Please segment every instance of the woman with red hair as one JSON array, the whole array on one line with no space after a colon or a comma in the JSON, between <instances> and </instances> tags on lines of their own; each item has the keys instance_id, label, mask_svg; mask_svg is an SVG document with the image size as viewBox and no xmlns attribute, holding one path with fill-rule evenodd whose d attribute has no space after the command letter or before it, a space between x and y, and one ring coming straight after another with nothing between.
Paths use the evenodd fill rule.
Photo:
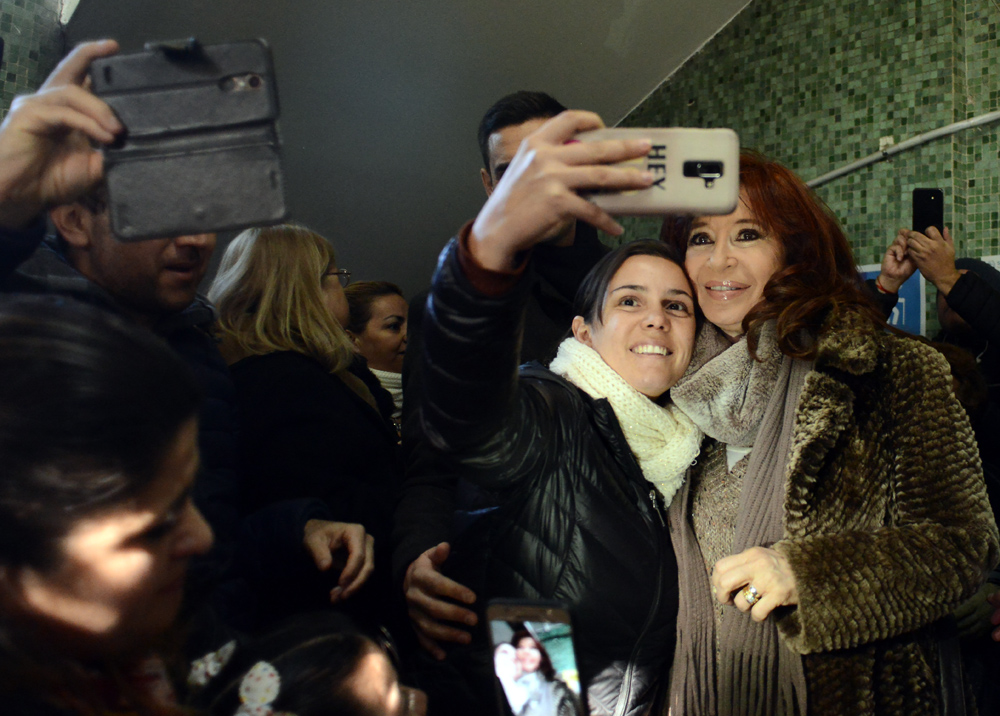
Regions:
<instances>
[{"instance_id":1,"label":"woman with red hair","mask_svg":"<svg viewBox=\"0 0 1000 716\"><path fill-rule=\"evenodd\" d=\"M680 571L681 600L670 702L674 716L748 714L941 714L948 684L939 674L940 654L934 624L975 591L998 558L997 533L986 497L978 455L969 422L951 391L947 366L939 354L920 342L889 333L863 290L846 237L828 209L793 172L756 154L744 153L740 165L741 196L736 211L726 216L667 218L662 239L681 250L704 317L689 370L671 391L671 398L710 438L688 480L670 507L670 527Z\"/></svg>"}]
</instances>

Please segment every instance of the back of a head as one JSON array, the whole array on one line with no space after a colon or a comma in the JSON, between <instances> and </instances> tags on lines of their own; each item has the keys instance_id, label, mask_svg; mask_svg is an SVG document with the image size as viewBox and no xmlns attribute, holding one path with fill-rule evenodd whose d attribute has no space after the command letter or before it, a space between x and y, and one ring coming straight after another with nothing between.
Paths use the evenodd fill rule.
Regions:
<instances>
[{"instance_id":1,"label":"back of a head","mask_svg":"<svg viewBox=\"0 0 1000 716\"><path fill-rule=\"evenodd\" d=\"M363 661L373 655L385 655L381 648L349 619L334 611L294 618L278 626L239 649L206 695L211 714L218 716L232 716L240 706L240 689L246 679L267 673L276 674L278 687L270 706L276 713L284 712L302 716L325 716L330 713L345 716L385 716L385 710L359 696L359 679L364 677Z\"/></svg>"},{"instance_id":2,"label":"back of a head","mask_svg":"<svg viewBox=\"0 0 1000 716\"><path fill-rule=\"evenodd\" d=\"M509 126L519 125L533 119L546 119L556 116L567 109L547 93L523 90L505 96L493 104L487 111L479 124L478 133L478 141L485 167L489 171L489 137L494 133Z\"/></svg>"},{"instance_id":3,"label":"back of a head","mask_svg":"<svg viewBox=\"0 0 1000 716\"><path fill-rule=\"evenodd\" d=\"M334 372L347 366L353 355L350 339L326 306L322 294L322 277L335 261L334 248L320 235L302 226L286 224L269 227L248 229L236 237L227 248L208 295L219 313L219 326L225 340L235 343L245 355L258 355L278 351L295 351L310 355Z\"/></svg>"}]
</instances>

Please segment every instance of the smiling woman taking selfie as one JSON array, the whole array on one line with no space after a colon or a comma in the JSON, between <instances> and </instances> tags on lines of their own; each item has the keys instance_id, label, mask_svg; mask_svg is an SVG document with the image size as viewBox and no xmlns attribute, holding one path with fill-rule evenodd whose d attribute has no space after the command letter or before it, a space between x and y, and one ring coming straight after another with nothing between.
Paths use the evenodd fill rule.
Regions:
<instances>
[{"instance_id":1,"label":"smiling woman taking selfie","mask_svg":"<svg viewBox=\"0 0 1000 716\"><path fill-rule=\"evenodd\" d=\"M212 533L191 501L191 488L198 469L197 416L200 395L184 365L151 335L96 310L57 301L20 301L0 305L0 374L9 377L0 382L0 624L0 700L4 713L31 716L38 714L129 712L143 715L181 713L173 703L173 689L157 647L176 618L183 597L188 560L211 547Z\"/></svg>"},{"instance_id":2,"label":"smiling woman taking selfie","mask_svg":"<svg viewBox=\"0 0 1000 716\"><path fill-rule=\"evenodd\" d=\"M728 216L667 219L662 238L686 255L685 263L705 317L688 373L670 393L674 401L712 439L671 507L670 522L680 573L680 611L671 703L674 715L783 714L938 714L951 684L939 674L939 644L932 625L975 591L998 558L997 539L969 421L953 395L947 365L936 351L917 341L889 333L864 293L846 237L826 207L792 172L753 153L740 156L740 205Z\"/></svg>"},{"instance_id":3,"label":"smiling woman taking selfie","mask_svg":"<svg viewBox=\"0 0 1000 716\"><path fill-rule=\"evenodd\" d=\"M647 187L651 179L637 171L594 166L647 153L649 142L564 143L577 132L602 126L594 114L570 111L552 119L526 140L478 217L442 254L428 300L421 362L426 398L417 409L423 437L455 471L480 489L489 507L470 530L486 530L487 541L463 535L448 561L473 565L481 579L466 581L479 596L474 609L496 596L564 601L573 615L581 683L585 683L590 714L640 714L650 707L660 678L670 667L676 615L676 568L663 513L698 450L701 433L665 399L667 392L686 369L694 341L696 314L692 289L672 249L654 240L629 244L603 258L583 281L575 300L572 336L563 342L549 370L536 365L518 370L519 334L531 281L530 249L568 219L578 218L619 234L621 229L602 211L576 194L575 189ZM475 642L448 657L460 667L492 663L487 645ZM494 710L489 673L477 691L481 714ZM472 555L462 554L471 545L481 545Z\"/></svg>"}]
</instances>

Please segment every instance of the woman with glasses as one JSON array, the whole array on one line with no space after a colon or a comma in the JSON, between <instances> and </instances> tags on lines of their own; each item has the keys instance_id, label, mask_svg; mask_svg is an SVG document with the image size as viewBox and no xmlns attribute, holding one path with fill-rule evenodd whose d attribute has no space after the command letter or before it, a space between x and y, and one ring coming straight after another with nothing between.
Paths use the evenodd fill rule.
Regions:
<instances>
[{"instance_id":1,"label":"woman with glasses","mask_svg":"<svg viewBox=\"0 0 1000 716\"><path fill-rule=\"evenodd\" d=\"M240 462L246 487L246 508L253 510L284 499L311 497L325 500L339 521L360 523L381 545L389 543L393 498L402 474L395 429L391 421L392 399L360 359L343 327L350 317L343 287L351 274L338 266L331 244L312 230L292 224L245 230L228 246L209 294L218 309L223 354L230 365L237 392L241 423ZM376 583L382 570L382 555L376 554ZM282 602L293 597L283 593Z\"/></svg>"}]
</instances>

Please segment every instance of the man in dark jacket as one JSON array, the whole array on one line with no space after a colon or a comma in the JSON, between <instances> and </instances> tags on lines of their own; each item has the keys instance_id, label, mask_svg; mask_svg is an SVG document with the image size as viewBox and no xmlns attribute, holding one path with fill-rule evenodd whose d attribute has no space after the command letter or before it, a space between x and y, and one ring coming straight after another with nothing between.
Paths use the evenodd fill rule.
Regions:
<instances>
[{"instance_id":1,"label":"man in dark jacket","mask_svg":"<svg viewBox=\"0 0 1000 716\"><path fill-rule=\"evenodd\" d=\"M101 306L136 321L160 335L189 365L202 387L205 398L199 418L199 439L202 467L194 492L195 502L211 524L224 562L249 525L242 523L239 480L236 470L237 427L234 390L228 371L210 331L215 316L210 305L196 295L216 242L214 233L125 243L117 240L110 231L100 152L91 148L90 141L109 143L123 128L109 107L82 87L91 60L117 52L117 43L107 41L80 45L56 69L37 93L16 99L0 131L0 292L54 293ZM368 549L364 535L337 523L321 522L329 516L318 505L288 504L268 517L291 529L293 544L305 544L322 567L341 540L349 541L355 553ZM43 242L45 207L59 235ZM216 572L218 561L205 571Z\"/></svg>"},{"instance_id":2,"label":"man in dark jacket","mask_svg":"<svg viewBox=\"0 0 1000 716\"><path fill-rule=\"evenodd\" d=\"M478 517L481 494L439 465L416 441L410 418L421 401L421 385L412 378L419 360L427 293L422 293L411 302L408 320L408 347L404 373L404 451L407 461L407 478L395 517L393 567L394 583L402 585L411 619L421 645L437 659L445 658L442 642L468 643L469 634L457 625L473 626L477 619L474 612L458 604L471 605L477 597L473 591L444 575L441 571L455 537ZM535 277L528 293L520 358L522 362L538 361L546 364L552 359L561 340L566 336L573 318L572 303L582 279L608 250L599 240L595 228L570 216L554 225L533 252ZM519 91L501 98L488 109L478 127L478 144L484 162L479 174L487 197L491 196L524 139L566 108L551 96L542 92Z\"/></svg>"}]
</instances>

